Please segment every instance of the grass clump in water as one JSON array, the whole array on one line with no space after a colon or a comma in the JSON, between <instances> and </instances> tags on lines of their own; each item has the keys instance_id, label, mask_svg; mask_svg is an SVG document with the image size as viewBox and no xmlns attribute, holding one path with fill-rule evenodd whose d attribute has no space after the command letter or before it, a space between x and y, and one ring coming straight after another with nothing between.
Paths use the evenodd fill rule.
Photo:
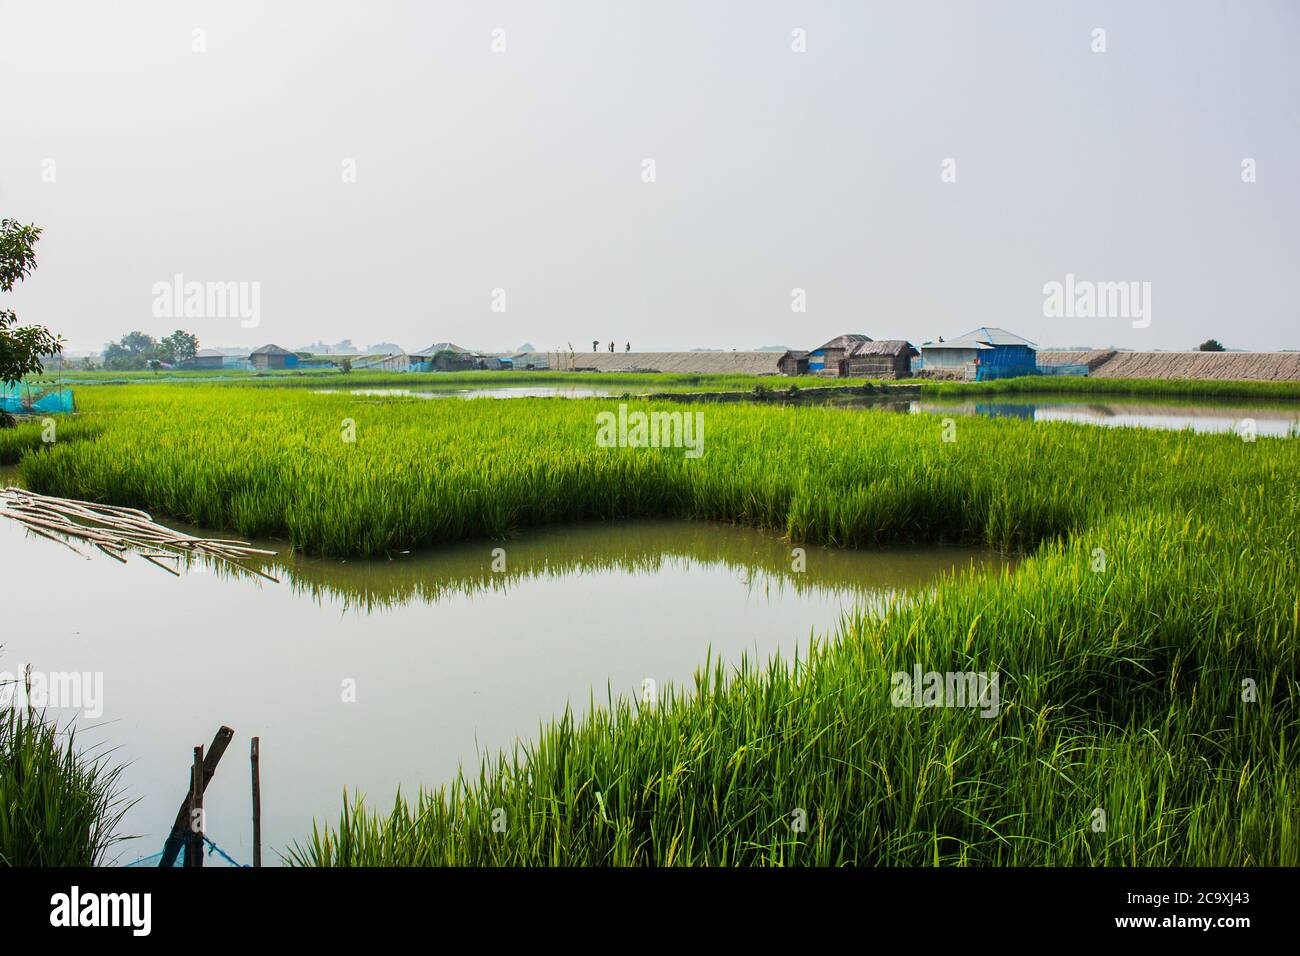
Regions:
<instances>
[{"instance_id":1,"label":"grass clump in water","mask_svg":"<svg viewBox=\"0 0 1300 956\"><path fill-rule=\"evenodd\" d=\"M87 867L105 864L108 850L121 839L115 832L130 805L120 797L118 786L120 768L110 765L106 755L88 754L78 750L75 730L62 731L43 714L17 705L13 698L14 684L0 688L0 774L0 867Z\"/></svg>"}]
</instances>

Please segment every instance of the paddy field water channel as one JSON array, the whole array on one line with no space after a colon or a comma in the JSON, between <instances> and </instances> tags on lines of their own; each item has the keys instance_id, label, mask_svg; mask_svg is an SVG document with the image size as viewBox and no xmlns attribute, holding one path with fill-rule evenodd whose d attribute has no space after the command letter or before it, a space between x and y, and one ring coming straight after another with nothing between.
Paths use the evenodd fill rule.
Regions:
<instances>
[{"instance_id":1,"label":"paddy field water channel","mask_svg":"<svg viewBox=\"0 0 1300 956\"><path fill-rule=\"evenodd\" d=\"M140 837L117 848L118 863L157 852L185 790L192 747L228 723L237 733L207 793L207 833L240 862L250 861L249 737L261 736L264 859L309 834L312 820L337 819L345 786L382 808L401 791L447 783L461 766L476 773L480 754L509 748L570 707L578 714L612 694L642 697L647 689L686 684L708 657L731 664L796 653L814 635L826 635L855 606L882 609L954 572L994 573L1009 561L990 552L957 548L903 548L854 552L805 546L801 572L791 544L772 534L708 522L642 521L542 529L508 541L480 541L375 560L325 560L288 554L284 542L258 542L286 553L262 566L280 583L199 564L174 577L138 558L124 565L98 554L88 559L0 519L0 563L6 613L0 672L102 675L97 700L48 712L124 762L126 797L139 800L127 816L125 830ZM16 469L0 469L0 485L16 483Z\"/></svg>"}]
</instances>

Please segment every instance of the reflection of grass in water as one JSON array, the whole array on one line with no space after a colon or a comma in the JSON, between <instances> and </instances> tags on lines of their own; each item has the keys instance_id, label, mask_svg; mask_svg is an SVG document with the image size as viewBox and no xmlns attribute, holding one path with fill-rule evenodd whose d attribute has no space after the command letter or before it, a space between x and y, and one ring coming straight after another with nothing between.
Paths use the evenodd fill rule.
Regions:
<instances>
[{"instance_id":1,"label":"reflection of grass in water","mask_svg":"<svg viewBox=\"0 0 1300 956\"><path fill-rule=\"evenodd\" d=\"M507 592L520 582L610 572L653 575L665 571L719 566L732 569L751 594L853 593L875 608L883 608L890 598L930 586L943 573L999 567L1003 560L991 553L961 549L889 549L861 553L805 546L805 571L794 571L790 545L767 533L744 528L688 522L635 522L536 531L510 541L452 545L385 560L356 559L345 561L290 556L260 565L295 591L317 599L342 599L345 609L364 613L419 602L433 604L452 596ZM254 575L226 565L201 562L206 573L258 583ZM505 571L492 571L494 548L505 550Z\"/></svg>"},{"instance_id":2,"label":"reflection of grass in water","mask_svg":"<svg viewBox=\"0 0 1300 956\"><path fill-rule=\"evenodd\" d=\"M979 408L1006 409L1035 409L1091 411L1100 416L1147 413L1153 415L1176 412L1190 416L1246 417L1263 412L1274 418L1300 418L1300 407L1296 403L1279 400L1258 400L1245 403L1239 399L1218 400L1213 397L1172 395L1166 396L1121 395L1110 397L1032 394L1025 394L982 400L976 396L959 396L923 399L919 404L922 411L935 414L956 411L972 413Z\"/></svg>"}]
</instances>

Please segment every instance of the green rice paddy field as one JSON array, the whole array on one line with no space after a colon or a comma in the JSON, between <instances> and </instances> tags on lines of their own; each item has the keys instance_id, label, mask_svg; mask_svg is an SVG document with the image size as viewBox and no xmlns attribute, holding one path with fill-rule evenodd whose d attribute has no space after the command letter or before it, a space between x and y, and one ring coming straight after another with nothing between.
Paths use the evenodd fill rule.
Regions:
<instances>
[{"instance_id":1,"label":"green rice paddy field","mask_svg":"<svg viewBox=\"0 0 1300 956\"><path fill-rule=\"evenodd\" d=\"M503 537L543 523L659 516L725 520L772 529L792 539L854 548L905 542L977 543L1024 554L1013 573L959 576L883 616L854 615L798 661L702 663L696 684L647 708L615 698L582 719L559 719L477 776L376 808L346 797L340 818L310 827L290 855L300 864L1089 865L1295 865L1300 862L1300 655L1300 442L963 417L947 442L942 418L807 407L704 405L704 456L688 460L679 449L598 448L594 418L618 400L419 401L222 384L172 385L78 389L79 414L47 445L33 424L0 433L0 461L21 459L22 478L36 491L145 507L157 514L252 536L277 536L312 554L370 555L478 536ZM890 674L921 670L999 672L1002 706L992 719L962 708L894 708ZM696 412L696 407L632 401L632 409Z\"/></svg>"}]
</instances>

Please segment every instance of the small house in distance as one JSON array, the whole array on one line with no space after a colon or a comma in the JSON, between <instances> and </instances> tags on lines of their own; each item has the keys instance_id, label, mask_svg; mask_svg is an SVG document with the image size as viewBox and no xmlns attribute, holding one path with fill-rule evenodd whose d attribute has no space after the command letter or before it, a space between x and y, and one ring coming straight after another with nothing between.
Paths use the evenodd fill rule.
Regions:
<instances>
[{"instance_id":1,"label":"small house in distance","mask_svg":"<svg viewBox=\"0 0 1300 956\"><path fill-rule=\"evenodd\" d=\"M921 354L926 372L972 380L983 380L1036 374L1036 346L1024 338L1000 328L992 327L981 327L955 339L921 344Z\"/></svg>"},{"instance_id":2,"label":"small house in distance","mask_svg":"<svg viewBox=\"0 0 1300 956\"><path fill-rule=\"evenodd\" d=\"M211 348L202 348L197 350L193 358L182 363L182 367L189 369L200 369L216 370L224 368L226 356L221 351Z\"/></svg>"},{"instance_id":3,"label":"small house in distance","mask_svg":"<svg viewBox=\"0 0 1300 956\"><path fill-rule=\"evenodd\" d=\"M778 369L781 374L789 376L806 375L809 370L809 355L808 351L790 350L785 352L778 361Z\"/></svg>"},{"instance_id":4,"label":"small house in distance","mask_svg":"<svg viewBox=\"0 0 1300 956\"><path fill-rule=\"evenodd\" d=\"M841 361L857 346L872 341L869 337L859 334L847 334L836 337L808 354L808 371L815 374L838 375Z\"/></svg>"},{"instance_id":5,"label":"small house in distance","mask_svg":"<svg viewBox=\"0 0 1300 956\"><path fill-rule=\"evenodd\" d=\"M297 355L277 345L267 344L253 351L248 358L253 369L281 369L297 367L299 360Z\"/></svg>"},{"instance_id":6,"label":"small house in distance","mask_svg":"<svg viewBox=\"0 0 1300 956\"><path fill-rule=\"evenodd\" d=\"M406 372L412 369L412 358L404 353L394 354L367 354L352 360L352 370L386 371L393 372Z\"/></svg>"},{"instance_id":7,"label":"small house in distance","mask_svg":"<svg viewBox=\"0 0 1300 956\"><path fill-rule=\"evenodd\" d=\"M920 353L907 340L880 340L863 342L854 347L847 357L843 359L840 368L840 376L879 379L890 379L907 378L911 376L912 359Z\"/></svg>"},{"instance_id":8,"label":"small house in distance","mask_svg":"<svg viewBox=\"0 0 1300 956\"><path fill-rule=\"evenodd\" d=\"M480 367L471 352L451 342L440 342L410 354L410 367L418 371L458 371L471 370Z\"/></svg>"}]
</instances>

